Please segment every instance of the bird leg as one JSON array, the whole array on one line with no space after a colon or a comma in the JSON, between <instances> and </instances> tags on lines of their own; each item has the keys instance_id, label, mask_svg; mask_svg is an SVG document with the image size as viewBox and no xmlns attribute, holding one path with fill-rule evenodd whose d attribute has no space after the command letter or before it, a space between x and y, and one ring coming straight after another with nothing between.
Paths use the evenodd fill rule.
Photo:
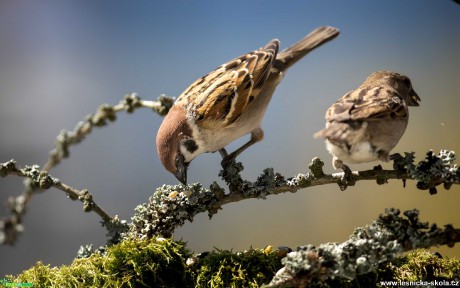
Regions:
<instances>
[{"instance_id":1,"label":"bird leg","mask_svg":"<svg viewBox=\"0 0 460 288\"><path fill-rule=\"evenodd\" d=\"M222 157L222 158L226 158L228 155L228 154L225 148L222 148L218 150Z\"/></svg>"},{"instance_id":2,"label":"bird leg","mask_svg":"<svg viewBox=\"0 0 460 288\"><path fill-rule=\"evenodd\" d=\"M354 186L356 182L352 174L352 172L350 168L347 165L343 164L341 168L342 169L344 174L341 180L338 184L341 190L344 191L349 186Z\"/></svg>"},{"instance_id":3,"label":"bird leg","mask_svg":"<svg viewBox=\"0 0 460 288\"><path fill-rule=\"evenodd\" d=\"M246 143L236 150L230 154L229 155L225 149L225 148L220 149L219 152L223 158L222 162L221 163L222 167L224 168L231 162L235 160L235 158L245 150L254 144L262 140L264 136L264 131L260 128L255 128L251 133L251 139Z\"/></svg>"},{"instance_id":4,"label":"bird leg","mask_svg":"<svg viewBox=\"0 0 460 288\"><path fill-rule=\"evenodd\" d=\"M333 157L332 164L335 169L340 169L342 170L344 174L338 184L341 190L344 191L348 186L352 186L354 185L356 181L353 177L351 169L346 165L343 162L343 161L335 157Z\"/></svg>"},{"instance_id":5,"label":"bird leg","mask_svg":"<svg viewBox=\"0 0 460 288\"><path fill-rule=\"evenodd\" d=\"M389 159L393 161L393 168L396 172L397 177L399 178L400 175L402 175L407 172L407 169L405 167L405 159L402 155L398 153L395 153L391 155L390 154ZM403 179L403 187L405 187L406 181L407 180Z\"/></svg>"}]
</instances>

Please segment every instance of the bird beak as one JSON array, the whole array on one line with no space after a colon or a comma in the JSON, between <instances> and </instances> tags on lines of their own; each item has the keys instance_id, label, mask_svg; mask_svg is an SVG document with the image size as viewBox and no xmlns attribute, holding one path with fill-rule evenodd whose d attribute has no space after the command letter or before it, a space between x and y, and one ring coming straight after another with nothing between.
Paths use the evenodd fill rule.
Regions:
<instances>
[{"instance_id":1,"label":"bird beak","mask_svg":"<svg viewBox=\"0 0 460 288\"><path fill-rule=\"evenodd\" d=\"M419 106L419 103L418 102L422 101L421 100L417 93L412 89L410 93L410 96L408 105L411 106Z\"/></svg>"},{"instance_id":2,"label":"bird beak","mask_svg":"<svg viewBox=\"0 0 460 288\"><path fill-rule=\"evenodd\" d=\"M187 171L188 165L189 163L184 162L184 157L182 156L183 157L178 157L176 160L176 169L174 173L173 173L176 178L183 184L186 185L187 181Z\"/></svg>"}]
</instances>

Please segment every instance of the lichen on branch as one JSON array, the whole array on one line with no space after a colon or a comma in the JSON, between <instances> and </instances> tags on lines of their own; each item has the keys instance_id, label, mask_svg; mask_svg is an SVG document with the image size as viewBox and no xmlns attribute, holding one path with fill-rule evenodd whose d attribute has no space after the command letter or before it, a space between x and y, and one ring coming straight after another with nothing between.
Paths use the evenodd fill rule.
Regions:
<instances>
[{"instance_id":1,"label":"lichen on branch","mask_svg":"<svg viewBox=\"0 0 460 288\"><path fill-rule=\"evenodd\" d=\"M0 220L0 244L14 244L19 234L23 231L22 220L26 212L33 195L51 187L54 187L62 191L66 192L68 197L73 200L81 200L84 204L84 212L95 211L102 219L102 224L108 229L109 243L115 242L126 228L126 221L117 219L117 217L111 217L98 205L93 200L92 194L85 190L79 191L71 187L48 175L48 172L63 159L69 157L70 153L70 147L79 143L91 132L93 127L101 127L116 120L116 114L121 111L132 113L138 108L149 108L161 116L165 116L174 103L174 98L163 95L159 96L156 101L142 100L135 92L127 95L117 105L113 105L104 104L99 107L96 112L85 117L85 120L79 122L72 131L62 130L56 139L54 149L50 151L49 159L42 169L38 165L26 166L22 169L16 168L14 159L0 165L0 176L4 177L13 174L24 177L24 190L21 195L9 198L9 205L10 215Z\"/></svg>"},{"instance_id":2,"label":"lichen on branch","mask_svg":"<svg viewBox=\"0 0 460 288\"><path fill-rule=\"evenodd\" d=\"M226 191L215 182L211 184L209 189L204 189L200 183L185 185L164 185L157 189L147 203L138 206L132 219L133 223L130 229L131 235L142 238L157 235L167 236L172 234L176 228L182 226L186 220L192 221L196 214L207 212L210 217L215 214L226 204L254 198L264 199L268 196L288 192L296 192L301 189L320 185L337 184L342 188L364 180L375 180L379 184L385 184L389 179L417 180L417 188L430 189L430 193L437 186L443 184L448 190L452 184L460 184L460 171L454 163L456 154L452 151L442 150L437 156L431 151L427 152L426 159L414 164L414 153L405 153L405 157L398 157L395 163L396 170L383 170L379 165L372 170L360 171L353 171L351 175L352 179L345 180L344 173L325 174L322 169L324 163L318 158L314 158L309 166L310 172L287 179L279 173L274 172L272 168L267 168L254 182L243 180L239 173L244 169L241 163L232 162L222 170L219 174L228 185L230 191Z\"/></svg>"},{"instance_id":3,"label":"lichen on branch","mask_svg":"<svg viewBox=\"0 0 460 288\"><path fill-rule=\"evenodd\" d=\"M395 259L400 256L402 252L441 245L451 246L460 241L460 229L456 229L447 224L443 229L434 224L430 225L426 222L421 222L418 217L420 212L416 209L405 211L402 217L398 209L388 209L371 224L361 228L357 228L347 241L340 243L330 243L322 244L317 247L310 245L301 246L296 251L289 253L282 261L284 267L279 270L267 288L284 287L303 287L315 282L324 282L330 279L339 278L351 280L356 279L357 276L375 271L381 264Z\"/></svg>"}]
</instances>

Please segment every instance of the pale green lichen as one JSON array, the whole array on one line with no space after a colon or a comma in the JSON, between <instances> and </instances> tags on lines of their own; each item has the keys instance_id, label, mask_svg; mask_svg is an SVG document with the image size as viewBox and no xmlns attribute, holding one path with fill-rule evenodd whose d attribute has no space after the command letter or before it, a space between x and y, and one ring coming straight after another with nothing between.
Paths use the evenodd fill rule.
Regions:
<instances>
[{"instance_id":1,"label":"pale green lichen","mask_svg":"<svg viewBox=\"0 0 460 288\"><path fill-rule=\"evenodd\" d=\"M459 235L452 227L446 226L445 230L439 229L434 224L430 226L426 223L418 221L418 210L409 210L403 213L405 217L400 217L400 211L396 209L387 209L386 213L382 215L370 225L355 230L350 239L342 243L331 243L321 244L317 248L312 245L301 246L294 252L289 253L282 261L284 267L274 278L268 287L297 287L297 285L303 285L335 279L352 280L361 275L375 272L382 264L395 259L401 252L423 247L428 247L441 244L449 244L454 239L458 239Z\"/></svg>"},{"instance_id":2,"label":"pale green lichen","mask_svg":"<svg viewBox=\"0 0 460 288\"><path fill-rule=\"evenodd\" d=\"M24 177L31 179L32 183L33 186L37 188L44 189L49 189L52 185L56 184L57 186L60 182L60 180L56 178L49 176L47 172L40 169L40 166L36 165L31 165L33 166L25 166L22 170Z\"/></svg>"},{"instance_id":3,"label":"pale green lichen","mask_svg":"<svg viewBox=\"0 0 460 288\"><path fill-rule=\"evenodd\" d=\"M156 106L152 109L155 111L161 116L165 116L173 105L176 99L163 94L158 97L157 101L159 101L161 105Z\"/></svg>"},{"instance_id":4,"label":"pale green lichen","mask_svg":"<svg viewBox=\"0 0 460 288\"><path fill-rule=\"evenodd\" d=\"M3 163L0 163L0 177L6 177L9 173L15 169L16 169L16 161L12 159L7 162Z\"/></svg>"},{"instance_id":5,"label":"pale green lichen","mask_svg":"<svg viewBox=\"0 0 460 288\"><path fill-rule=\"evenodd\" d=\"M258 177L256 181L254 182L245 181L244 189L243 194L246 197L250 197L264 199L269 195L274 193L277 186L284 185L286 182L283 176L278 173L274 172L273 168L265 168L262 174Z\"/></svg>"},{"instance_id":6,"label":"pale green lichen","mask_svg":"<svg viewBox=\"0 0 460 288\"><path fill-rule=\"evenodd\" d=\"M139 205L135 209L135 214L132 218L132 224L128 235L141 238L147 237L148 238L157 235L170 236L176 228L182 226L187 220L191 222L196 214L207 211L210 217L218 211L221 206L220 201L239 198L265 198L266 196L276 192L275 187L286 184L286 182L280 174L274 172L272 168L265 169L255 182L243 181L239 175L239 171L243 168L241 163L228 162L227 169L221 172L221 176L228 181L236 181L229 184L230 191L227 195L224 190L215 182L210 186L210 190L202 188L201 184L177 185L164 185L158 188L153 195L149 198L149 202Z\"/></svg>"},{"instance_id":7,"label":"pale green lichen","mask_svg":"<svg viewBox=\"0 0 460 288\"><path fill-rule=\"evenodd\" d=\"M178 185L164 185L158 188L153 195L149 198L149 202L139 205L135 209L135 214L132 218L132 224L129 233L130 236L142 238L150 238L156 235L161 235L170 236L176 228L183 225L187 220L191 222L196 214L206 211L207 207L212 205L216 200L215 194L208 190L202 188L201 184L196 184L184 185L180 184Z\"/></svg>"},{"instance_id":8,"label":"pale green lichen","mask_svg":"<svg viewBox=\"0 0 460 288\"><path fill-rule=\"evenodd\" d=\"M312 160L312 161L308 166L310 170L314 177L319 178L324 176L325 174L323 171L324 162L319 158L318 157L314 157Z\"/></svg>"},{"instance_id":9,"label":"pale green lichen","mask_svg":"<svg viewBox=\"0 0 460 288\"><path fill-rule=\"evenodd\" d=\"M129 229L130 225L126 221L118 218L120 217L116 216L108 222L101 222L102 226L106 227L107 231L106 235L108 240L105 246L101 246L97 249L93 249L93 245L91 244L85 245L81 245L77 253L77 258L85 258L90 257L94 252L101 255L105 254L109 247L116 244L120 243L124 238L129 238L127 233Z\"/></svg>"},{"instance_id":10,"label":"pale green lichen","mask_svg":"<svg viewBox=\"0 0 460 288\"><path fill-rule=\"evenodd\" d=\"M414 179L417 180L417 188L424 190L430 190L430 194L436 194L437 191L436 186L443 184L446 189L449 189L454 182L458 183L460 180L460 171L458 167L454 162L456 159L455 151L445 150L441 150L437 156L431 149L427 154L425 160L421 161L417 164L414 164L414 152L410 153L405 153L405 156L401 159L395 165L406 170L409 175Z\"/></svg>"}]
</instances>

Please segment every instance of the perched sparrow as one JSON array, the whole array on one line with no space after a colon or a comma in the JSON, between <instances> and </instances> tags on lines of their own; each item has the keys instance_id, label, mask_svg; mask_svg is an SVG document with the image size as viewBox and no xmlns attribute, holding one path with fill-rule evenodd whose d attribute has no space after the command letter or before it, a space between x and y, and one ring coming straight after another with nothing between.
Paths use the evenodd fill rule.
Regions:
<instances>
[{"instance_id":1,"label":"perched sparrow","mask_svg":"<svg viewBox=\"0 0 460 288\"><path fill-rule=\"evenodd\" d=\"M232 160L251 145L263 139L263 130L259 128L269 102L276 87L282 79L286 70L313 49L337 36L339 32L336 28L328 27L320 27L292 46L278 53L279 42L276 38L260 49L245 54L218 67L213 71L197 80L180 95L169 112L164 119L159 129L156 141L159 158L166 169L175 175L178 180L185 184L187 180L187 169L190 162L197 156L203 153L219 151L224 158L223 163ZM251 138L248 142L229 155L224 148L227 144L251 132Z\"/></svg>"},{"instance_id":2,"label":"perched sparrow","mask_svg":"<svg viewBox=\"0 0 460 288\"><path fill-rule=\"evenodd\" d=\"M326 113L326 128L318 132L313 136L326 138L326 148L333 156L333 165L335 169L345 168L343 161L350 163L360 163L371 162L376 160L389 161L389 154L399 141L407 127L409 115L408 106L419 106L420 98L413 89L409 78L401 74L388 71L379 71L370 75L357 89L346 94L331 106Z\"/></svg>"}]
</instances>

